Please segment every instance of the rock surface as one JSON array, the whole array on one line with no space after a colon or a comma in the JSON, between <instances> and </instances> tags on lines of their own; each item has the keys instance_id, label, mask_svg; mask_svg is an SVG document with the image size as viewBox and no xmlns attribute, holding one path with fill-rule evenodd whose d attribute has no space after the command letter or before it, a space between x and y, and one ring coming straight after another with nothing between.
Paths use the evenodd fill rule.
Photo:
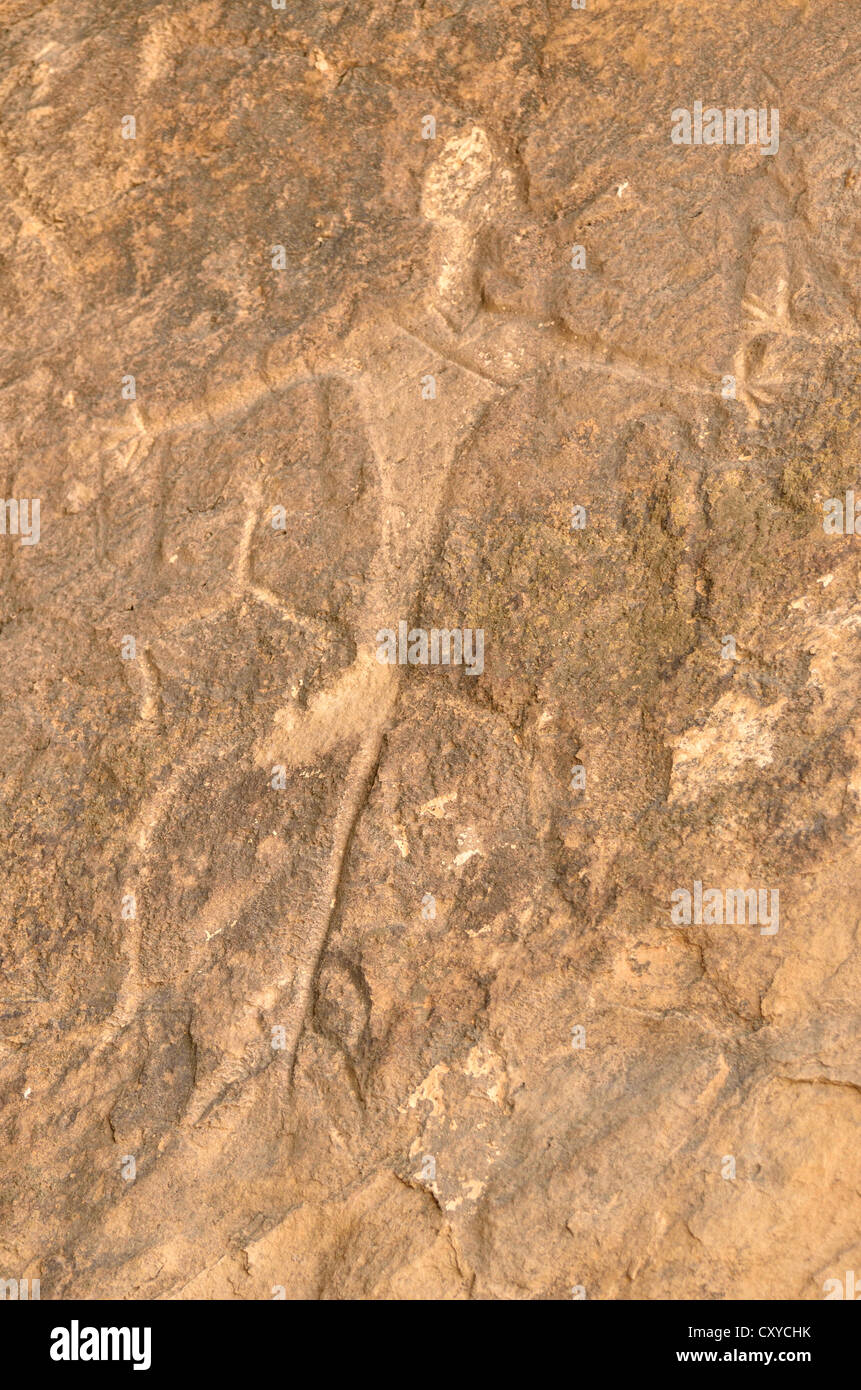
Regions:
<instances>
[{"instance_id":1,"label":"rock surface","mask_svg":"<svg viewBox=\"0 0 861 1390\"><path fill-rule=\"evenodd\" d=\"M859 8L842 0L750 3L531 0L197 1L182 4L2 1L0 397L6 499L40 499L39 543L0 535L0 690L3 864L0 951L0 1277L40 1277L42 1298L570 1299L821 1298L824 1280L861 1267L861 797L859 539L823 530L823 501L859 489ZM671 112L704 106L779 109L779 147L673 144ZM693 887L779 891L779 928L673 920L673 894ZM378 661L378 631L482 630L483 668Z\"/></svg>"}]
</instances>

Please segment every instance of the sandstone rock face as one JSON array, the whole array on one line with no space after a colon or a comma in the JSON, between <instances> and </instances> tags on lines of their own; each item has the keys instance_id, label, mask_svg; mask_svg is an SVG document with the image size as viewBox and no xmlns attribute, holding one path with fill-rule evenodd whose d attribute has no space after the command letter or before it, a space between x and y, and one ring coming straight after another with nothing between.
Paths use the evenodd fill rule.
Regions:
<instances>
[{"instance_id":1,"label":"sandstone rock face","mask_svg":"<svg viewBox=\"0 0 861 1390\"><path fill-rule=\"evenodd\" d=\"M535 1299L823 1298L824 1281L861 1268L861 796L859 539L846 523L859 496L859 8L842 0L726 4L643 0L367 0L190 0L186 3L2 0L0 392L4 442L0 691L3 859L0 952L0 1278L40 1278L42 1298ZM755 115L730 145L728 110Z\"/></svg>"}]
</instances>

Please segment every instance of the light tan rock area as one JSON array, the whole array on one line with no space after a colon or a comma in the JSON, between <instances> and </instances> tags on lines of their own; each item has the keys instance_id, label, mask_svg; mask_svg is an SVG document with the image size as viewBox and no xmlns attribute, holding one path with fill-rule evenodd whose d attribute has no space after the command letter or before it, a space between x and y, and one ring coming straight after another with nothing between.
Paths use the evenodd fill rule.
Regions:
<instances>
[{"instance_id":1,"label":"light tan rock area","mask_svg":"<svg viewBox=\"0 0 861 1390\"><path fill-rule=\"evenodd\" d=\"M823 1299L826 1281L861 1269L861 541L860 346L861 9L855 0L348 0L0 0L0 403L3 505L0 545L0 1279L39 1278L42 1299L572 1300Z\"/></svg>"}]
</instances>

